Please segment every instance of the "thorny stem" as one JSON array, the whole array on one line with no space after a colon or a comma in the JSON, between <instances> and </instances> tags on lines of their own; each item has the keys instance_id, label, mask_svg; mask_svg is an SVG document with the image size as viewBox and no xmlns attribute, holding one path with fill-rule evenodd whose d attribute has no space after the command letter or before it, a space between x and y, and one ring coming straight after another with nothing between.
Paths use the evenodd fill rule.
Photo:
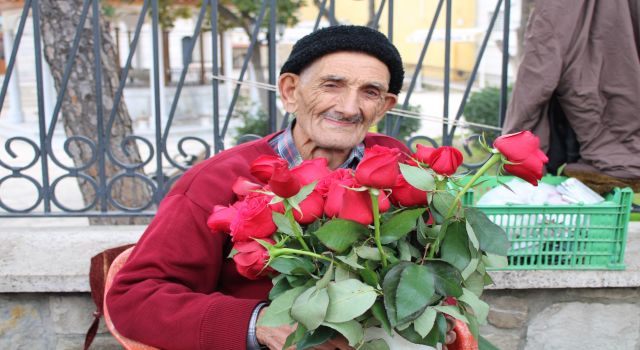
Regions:
<instances>
[{"instance_id":1,"label":"thorny stem","mask_svg":"<svg viewBox=\"0 0 640 350\"><path fill-rule=\"evenodd\" d=\"M376 245L380 254L383 267L387 267L387 258L382 246L380 238L380 228L379 211L378 194L370 190L369 192L371 197L372 207L372 212L374 220L375 236L374 237Z\"/></svg>"}]
</instances>

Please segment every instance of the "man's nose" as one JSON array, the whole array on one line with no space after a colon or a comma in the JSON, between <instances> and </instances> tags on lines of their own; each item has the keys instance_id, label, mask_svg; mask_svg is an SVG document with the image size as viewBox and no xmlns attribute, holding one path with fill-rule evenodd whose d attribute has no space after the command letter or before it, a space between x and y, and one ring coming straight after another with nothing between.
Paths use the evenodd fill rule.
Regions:
<instances>
[{"instance_id":1,"label":"man's nose","mask_svg":"<svg viewBox=\"0 0 640 350\"><path fill-rule=\"evenodd\" d=\"M347 89L340 97L339 103L336 107L336 111L348 117L354 116L360 114L360 110L359 105L360 103L357 89Z\"/></svg>"}]
</instances>

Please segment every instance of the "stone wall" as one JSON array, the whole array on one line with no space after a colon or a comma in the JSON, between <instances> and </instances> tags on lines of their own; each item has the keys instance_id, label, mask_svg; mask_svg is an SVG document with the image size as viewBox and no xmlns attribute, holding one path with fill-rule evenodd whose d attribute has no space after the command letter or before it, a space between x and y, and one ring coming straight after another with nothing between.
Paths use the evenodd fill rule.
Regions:
<instances>
[{"instance_id":1,"label":"stone wall","mask_svg":"<svg viewBox=\"0 0 640 350\"><path fill-rule=\"evenodd\" d=\"M43 350L47 349L64 350L79 350L83 349L85 334L93 321L94 304L88 293L2 293L0 297L0 349L13 350ZM114 350L122 348L108 332L102 320L98 333L91 348L97 350Z\"/></svg>"},{"instance_id":2,"label":"stone wall","mask_svg":"<svg viewBox=\"0 0 640 350\"><path fill-rule=\"evenodd\" d=\"M640 350L640 223L630 223L625 263L627 267L624 271L495 271L491 273L494 282L482 297L492 306L487 325L481 328L481 333L502 350L594 350L598 349ZM90 257L105 249L137 241L145 227L139 226L91 226L55 227L48 225L41 227L4 227L0 235L0 349L51 349L62 350L83 348L84 334L91 324L95 308L89 294L88 274ZM121 349L102 325L92 349Z\"/></svg>"},{"instance_id":3,"label":"stone wall","mask_svg":"<svg viewBox=\"0 0 640 350\"><path fill-rule=\"evenodd\" d=\"M640 350L640 287L630 288L567 289L487 290L482 298L491 305L487 326L481 327L481 334L502 350L523 350L562 349L597 350L605 349L628 350Z\"/></svg>"}]
</instances>

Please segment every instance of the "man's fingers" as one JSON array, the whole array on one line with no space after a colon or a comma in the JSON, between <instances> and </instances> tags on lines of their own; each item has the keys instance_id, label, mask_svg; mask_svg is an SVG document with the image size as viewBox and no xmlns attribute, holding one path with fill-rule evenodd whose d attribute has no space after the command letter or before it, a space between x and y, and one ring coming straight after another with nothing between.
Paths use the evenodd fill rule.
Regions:
<instances>
[{"instance_id":1,"label":"man's fingers","mask_svg":"<svg viewBox=\"0 0 640 350\"><path fill-rule=\"evenodd\" d=\"M457 338L457 333L452 330L451 330L447 332L445 340L445 344L452 344Z\"/></svg>"}]
</instances>

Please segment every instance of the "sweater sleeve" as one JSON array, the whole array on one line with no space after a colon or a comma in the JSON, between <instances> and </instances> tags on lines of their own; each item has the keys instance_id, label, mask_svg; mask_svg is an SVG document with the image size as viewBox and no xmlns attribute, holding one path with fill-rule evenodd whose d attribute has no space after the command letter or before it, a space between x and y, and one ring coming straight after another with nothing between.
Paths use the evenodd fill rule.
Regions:
<instances>
[{"instance_id":1,"label":"sweater sleeve","mask_svg":"<svg viewBox=\"0 0 640 350\"><path fill-rule=\"evenodd\" d=\"M175 194L165 198L152 222L132 253L128 261L119 273L107 295L107 304L115 326L122 335L149 345L166 349L245 349L249 322L253 310L262 300L258 298L242 298L220 292L221 280L232 278L223 275L223 266L227 236L222 234L212 234L206 226L207 211L197 205L184 194Z\"/></svg>"}]
</instances>

